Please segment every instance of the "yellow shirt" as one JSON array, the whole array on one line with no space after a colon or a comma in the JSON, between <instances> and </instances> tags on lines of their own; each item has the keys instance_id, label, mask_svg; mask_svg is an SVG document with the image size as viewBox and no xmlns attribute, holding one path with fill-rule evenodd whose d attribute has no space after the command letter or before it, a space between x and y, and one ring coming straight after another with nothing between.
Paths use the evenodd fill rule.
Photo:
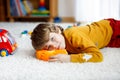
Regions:
<instances>
[{"instance_id":1,"label":"yellow shirt","mask_svg":"<svg viewBox=\"0 0 120 80\"><path fill-rule=\"evenodd\" d=\"M113 33L112 29L110 25L110 21L106 20L100 20L102 21L95 22L89 25L77 27L72 27L65 30L64 30L63 34L65 38L66 44L66 49L69 53L70 55L71 53L71 62L81 62L79 63L86 62L101 62L103 59L103 57L99 49L105 47L109 42Z\"/></svg>"}]
</instances>

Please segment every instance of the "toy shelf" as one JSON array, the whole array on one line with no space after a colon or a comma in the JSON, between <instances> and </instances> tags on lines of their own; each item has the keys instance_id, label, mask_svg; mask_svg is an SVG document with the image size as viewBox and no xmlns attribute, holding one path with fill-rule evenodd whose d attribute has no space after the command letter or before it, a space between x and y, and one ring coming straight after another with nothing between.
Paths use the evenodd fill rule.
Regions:
<instances>
[{"instance_id":1,"label":"toy shelf","mask_svg":"<svg viewBox=\"0 0 120 80\"><path fill-rule=\"evenodd\" d=\"M43 16L45 15L42 15L38 16L40 15L32 16L31 14L27 15L25 15L19 16L21 15L17 16L15 14L15 16L11 14L10 7L10 0L6 0L7 6L6 4L7 12L7 17L6 17L8 21L14 22L15 21L25 21L23 22L27 21L31 21L34 22L38 21L47 22L53 22L53 19L58 15L57 8L58 4L57 6L57 0L44 0L45 3L44 3L46 10L50 11L49 12L49 15L45 16L47 15ZM36 10L39 8L40 4L40 0L30 0L31 3L33 7L33 9L37 9Z\"/></svg>"}]
</instances>

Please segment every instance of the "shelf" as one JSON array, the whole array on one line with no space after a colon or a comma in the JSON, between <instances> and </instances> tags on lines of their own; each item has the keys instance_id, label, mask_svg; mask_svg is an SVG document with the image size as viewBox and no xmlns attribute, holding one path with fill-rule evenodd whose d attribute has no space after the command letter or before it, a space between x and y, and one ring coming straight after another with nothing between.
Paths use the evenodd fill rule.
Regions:
<instances>
[{"instance_id":1,"label":"shelf","mask_svg":"<svg viewBox=\"0 0 120 80\"><path fill-rule=\"evenodd\" d=\"M39 21L52 22L53 22L53 20L57 15L58 11L57 13L57 0L45 0L46 3L45 4L46 9L49 10L49 15L48 16L44 15L46 16L29 16L31 15L27 16L29 15L25 16L12 16L10 12L10 0L6 0L7 2L7 17L6 17L8 21L33 21L34 22ZM30 0L32 4L34 9L38 9L39 5L39 1L41 0Z\"/></svg>"},{"instance_id":2,"label":"shelf","mask_svg":"<svg viewBox=\"0 0 120 80\"><path fill-rule=\"evenodd\" d=\"M9 18L51 18L48 16L9 16L11 17L6 17Z\"/></svg>"},{"instance_id":3,"label":"shelf","mask_svg":"<svg viewBox=\"0 0 120 80\"><path fill-rule=\"evenodd\" d=\"M22 22L53 22L51 21L50 21L50 17L34 17L22 16L10 16L12 17L7 17L7 19L11 22L19 21Z\"/></svg>"}]
</instances>

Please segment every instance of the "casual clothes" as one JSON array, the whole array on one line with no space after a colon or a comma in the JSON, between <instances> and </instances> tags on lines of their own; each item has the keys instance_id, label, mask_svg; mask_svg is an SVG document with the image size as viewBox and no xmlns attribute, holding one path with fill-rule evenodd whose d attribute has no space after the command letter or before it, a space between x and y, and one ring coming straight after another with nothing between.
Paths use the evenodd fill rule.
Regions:
<instances>
[{"instance_id":1,"label":"casual clothes","mask_svg":"<svg viewBox=\"0 0 120 80\"><path fill-rule=\"evenodd\" d=\"M115 36L115 40L117 36L119 37L119 35L117 35L115 34L119 34L120 29L120 27L118 32L114 32L114 35L113 32L118 28L114 28L116 29L114 30L111 29L115 27L111 27L112 24L112 26L116 25L115 26L119 24L120 25L120 22L117 22L118 24L114 23L117 21L111 20L100 20L102 21L94 22L92 24L84 26L76 27L69 28L64 31L63 34L65 36L66 44L66 49L69 53L70 55L71 53L71 62L82 62L80 63L85 62L100 62L104 59L103 58L102 54L99 49L104 47L108 45L109 44L109 46L111 46L111 43L113 47L114 45L112 43L117 43L117 41L114 41L113 40ZM118 40L119 44L120 42L120 40ZM110 45L109 43L110 41L111 41ZM112 36L112 41L111 39ZM113 33L113 37L112 35Z\"/></svg>"},{"instance_id":2,"label":"casual clothes","mask_svg":"<svg viewBox=\"0 0 120 80\"><path fill-rule=\"evenodd\" d=\"M108 47L120 47L120 20L108 19L110 22L110 24L113 30L113 34L111 40L108 45Z\"/></svg>"}]
</instances>

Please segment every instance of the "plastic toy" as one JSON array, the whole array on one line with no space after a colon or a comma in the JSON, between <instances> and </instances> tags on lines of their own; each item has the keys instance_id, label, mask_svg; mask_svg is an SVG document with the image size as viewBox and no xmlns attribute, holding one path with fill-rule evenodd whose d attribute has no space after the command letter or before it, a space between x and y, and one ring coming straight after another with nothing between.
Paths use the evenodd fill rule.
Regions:
<instances>
[{"instance_id":1,"label":"plastic toy","mask_svg":"<svg viewBox=\"0 0 120 80\"><path fill-rule=\"evenodd\" d=\"M25 36L33 34L32 33L32 31L23 30L25 31L21 32L21 37Z\"/></svg>"},{"instance_id":2,"label":"plastic toy","mask_svg":"<svg viewBox=\"0 0 120 80\"><path fill-rule=\"evenodd\" d=\"M55 17L54 20L55 23L59 23L63 21L62 20L60 17Z\"/></svg>"},{"instance_id":3,"label":"plastic toy","mask_svg":"<svg viewBox=\"0 0 120 80\"><path fill-rule=\"evenodd\" d=\"M37 50L36 53L36 58L40 60L47 61L48 61L50 56L53 56L57 54L68 54L66 50L64 49L62 50L54 50L50 51L44 50Z\"/></svg>"},{"instance_id":4,"label":"plastic toy","mask_svg":"<svg viewBox=\"0 0 120 80\"><path fill-rule=\"evenodd\" d=\"M0 56L5 57L3 56L7 56L14 53L14 52L17 48L17 44L13 37L11 35L8 31L4 29L0 29Z\"/></svg>"},{"instance_id":5,"label":"plastic toy","mask_svg":"<svg viewBox=\"0 0 120 80\"><path fill-rule=\"evenodd\" d=\"M78 23L74 23L72 26L68 26L67 28L76 27L80 26L82 24L80 22L76 22Z\"/></svg>"},{"instance_id":6,"label":"plastic toy","mask_svg":"<svg viewBox=\"0 0 120 80\"><path fill-rule=\"evenodd\" d=\"M46 10L45 5L45 0L40 0L39 5L39 10L42 11Z\"/></svg>"},{"instance_id":7,"label":"plastic toy","mask_svg":"<svg viewBox=\"0 0 120 80\"><path fill-rule=\"evenodd\" d=\"M45 7L45 0L39 0L39 6L37 10L36 9L32 10L32 16L49 16L50 11L46 9L48 8Z\"/></svg>"}]
</instances>

